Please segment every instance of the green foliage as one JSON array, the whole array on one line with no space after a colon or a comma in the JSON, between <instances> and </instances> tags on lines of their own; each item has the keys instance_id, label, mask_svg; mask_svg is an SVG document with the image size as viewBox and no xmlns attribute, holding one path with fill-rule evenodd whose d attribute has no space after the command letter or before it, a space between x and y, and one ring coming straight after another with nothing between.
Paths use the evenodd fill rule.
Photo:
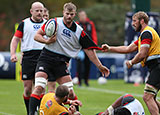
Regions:
<instances>
[{"instance_id":1,"label":"green foliage","mask_svg":"<svg viewBox=\"0 0 160 115\"><path fill-rule=\"evenodd\" d=\"M122 45L124 40L124 24L125 16L126 12L131 11L131 4L129 0L38 0L43 3L44 3L47 8L49 9L51 18L52 17L58 16L62 16L62 12L64 3L68 2L72 2L76 5L78 9L83 9L88 12L87 13L89 18L95 22L95 25L97 30L99 45L103 43L107 43L111 45ZM31 5L35 0L13 0L15 1L9 0L1 0L0 9L0 32L1 30L0 39L0 51L8 51L11 38L12 38L14 31L14 24L18 22L19 22L25 18L30 16L30 12L29 12ZM151 10L154 11L160 12L159 5L159 0L155 0L153 1L155 2L151 1Z\"/></svg>"},{"instance_id":2,"label":"green foliage","mask_svg":"<svg viewBox=\"0 0 160 115\"><path fill-rule=\"evenodd\" d=\"M97 4L91 7L85 9L87 13L89 18L95 23L96 28L98 37L99 45L103 43L107 43L111 45L122 45L124 41L124 27L125 15L128 10L129 12L129 7L124 7L124 5L118 4Z\"/></svg>"}]
</instances>

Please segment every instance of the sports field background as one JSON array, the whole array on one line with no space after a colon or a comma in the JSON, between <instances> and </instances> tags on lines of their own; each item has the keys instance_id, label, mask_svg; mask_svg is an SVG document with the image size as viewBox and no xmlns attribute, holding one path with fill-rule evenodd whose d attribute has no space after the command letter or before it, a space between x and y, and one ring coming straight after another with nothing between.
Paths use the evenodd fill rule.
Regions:
<instances>
[{"instance_id":1,"label":"sports field background","mask_svg":"<svg viewBox=\"0 0 160 115\"><path fill-rule=\"evenodd\" d=\"M149 115L149 113L145 104L143 101L142 97L143 93L144 84L141 85L137 87L133 86L133 84L128 84L123 82L125 81L121 80L108 80L107 84L103 85L99 85L96 80L90 80L90 87L81 86L83 87L74 86L74 89L76 93L78 96L79 100L81 100L83 104L83 106L84 107L80 108L80 112L84 115L94 115L99 112L103 111L110 105L120 96L127 93L133 94L142 104L145 110L146 114L147 115ZM0 80L0 115L26 115L25 110L25 106L24 106L22 94L23 94L23 83L18 81L12 80Z\"/></svg>"}]
</instances>

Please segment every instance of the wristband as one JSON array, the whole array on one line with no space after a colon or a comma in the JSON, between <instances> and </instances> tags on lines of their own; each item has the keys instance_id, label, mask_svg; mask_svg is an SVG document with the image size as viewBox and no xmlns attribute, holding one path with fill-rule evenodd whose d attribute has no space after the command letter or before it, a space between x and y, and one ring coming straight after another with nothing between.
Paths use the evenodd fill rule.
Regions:
<instances>
[{"instance_id":1,"label":"wristband","mask_svg":"<svg viewBox=\"0 0 160 115\"><path fill-rule=\"evenodd\" d=\"M108 51L110 51L110 46L108 46Z\"/></svg>"},{"instance_id":2,"label":"wristband","mask_svg":"<svg viewBox=\"0 0 160 115\"><path fill-rule=\"evenodd\" d=\"M71 105L73 101L71 100L69 102Z\"/></svg>"},{"instance_id":3,"label":"wristband","mask_svg":"<svg viewBox=\"0 0 160 115\"><path fill-rule=\"evenodd\" d=\"M109 113L109 115L113 115L112 114L114 110L114 107L113 109L112 105L107 108L107 109Z\"/></svg>"},{"instance_id":4,"label":"wristband","mask_svg":"<svg viewBox=\"0 0 160 115\"><path fill-rule=\"evenodd\" d=\"M130 59L129 61L128 61L131 66L133 65Z\"/></svg>"}]
</instances>

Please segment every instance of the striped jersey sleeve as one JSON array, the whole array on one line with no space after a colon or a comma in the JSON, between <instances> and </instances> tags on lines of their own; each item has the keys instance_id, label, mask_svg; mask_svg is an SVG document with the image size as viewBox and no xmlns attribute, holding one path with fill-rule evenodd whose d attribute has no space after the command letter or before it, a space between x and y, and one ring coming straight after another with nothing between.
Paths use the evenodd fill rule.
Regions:
<instances>
[{"instance_id":1,"label":"striped jersey sleeve","mask_svg":"<svg viewBox=\"0 0 160 115\"><path fill-rule=\"evenodd\" d=\"M141 44L146 44L150 45L152 41L152 36L151 32L147 31L146 31L142 33L141 38Z\"/></svg>"},{"instance_id":2,"label":"striped jersey sleeve","mask_svg":"<svg viewBox=\"0 0 160 115\"><path fill-rule=\"evenodd\" d=\"M101 48L97 46L87 34L84 30L82 30L81 35L79 41L79 42L83 49L94 49L101 50Z\"/></svg>"},{"instance_id":3,"label":"striped jersey sleeve","mask_svg":"<svg viewBox=\"0 0 160 115\"><path fill-rule=\"evenodd\" d=\"M22 38L23 36L23 34L24 22L21 22L18 27L14 35L15 36L19 38Z\"/></svg>"}]
</instances>

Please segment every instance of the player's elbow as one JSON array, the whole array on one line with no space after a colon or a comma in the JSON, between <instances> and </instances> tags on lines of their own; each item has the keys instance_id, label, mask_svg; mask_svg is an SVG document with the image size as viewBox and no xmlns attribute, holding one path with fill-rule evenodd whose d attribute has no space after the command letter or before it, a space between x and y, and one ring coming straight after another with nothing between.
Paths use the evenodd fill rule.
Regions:
<instances>
[{"instance_id":1,"label":"player's elbow","mask_svg":"<svg viewBox=\"0 0 160 115\"><path fill-rule=\"evenodd\" d=\"M139 56L139 58L143 59L147 57L148 56L144 53L140 53Z\"/></svg>"}]
</instances>

